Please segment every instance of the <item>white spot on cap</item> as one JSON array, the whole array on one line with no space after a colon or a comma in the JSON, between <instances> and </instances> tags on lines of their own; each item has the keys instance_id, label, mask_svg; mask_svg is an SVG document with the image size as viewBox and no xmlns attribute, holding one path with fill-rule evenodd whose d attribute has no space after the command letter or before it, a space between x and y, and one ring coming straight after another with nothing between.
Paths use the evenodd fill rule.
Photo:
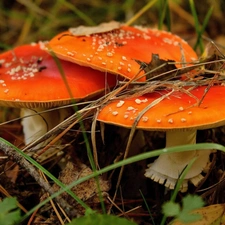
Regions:
<instances>
[{"instance_id":1,"label":"white spot on cap","mask_svg":"<svg viewBox=\"0 0 225 225\"><path fill-rule=\"evenodd\" d=\"M125 113L124 118L127 119L128 117L127 113L126 115Z\"/></svg>"},{"instance_id":2,"label":"white spot on cap","mask_svg":"<svg viewBox=\"0 0 225 225\"><path fill-rule=\"evenodd\" d=\"M163 41L168 44L172 44L173 43L171 39L167 38L163 38Z\"/></svg>"},{"instance_id":3,"label":"white spot on cap","mask_svg":"<svg viewBox=\"0 0 225 225\"><path fill-rule=\"evenodd\" d=\"M192 114L192 111L189 111L188 113L189 115Z\"/></svg>"},{"instance_id":4,"label":"white spot on cap","mask_svg":"<svg viewBox=\"0 0 225 225\"><path fill-rule=\"evenodd\" d=\"M182 111L185 109L183 107L179 107L179 110Z\"/></svg>"},{"instance_id":5,"label":"white spot on cap","mask_svg":"<svg viewBox=\"0 0 225 225\"><path fill-rule=\"evenodd\" d=\"M135 108L131 106L130 106L126 109L129 111L135 110Z\"/></svg>"},{"instance_id":6,"label":"white spot on cap","mask_svg":"<svg viewBox=\"0 0 225 225\"><path fill-rule=\"evenodd\" d=\"M142 119L143 122L147 122L148 121L148 117L147 116L143 116Z\"/></svg>"},{"instance_id":7,"label":"white spot on cap","mask_svg":"<svg viewBox=\"0 0 225 225\"><path fill-rule=\"evenodd\" d=\"M161 119L157 119L156 121L157 123L161 123Z\"/></svg>"},{"instance_id":8,"label":"white spot on cap","mask_svg":"<svg viewBox=\"0 0 225 225\"><path fill-rule=\"evenodd\" d=\"M148 102L148 99L146 98L141 101L144 103Z\"/></svg>"},{"instance_id":9,"label":"white spot on cap","mask_svg":"<svg viewBox=\"0 0 225 225\"><path fill-rule=\"evenodd\" d=\"M124 103L123 99L122 101L121 99L117 104L116 106L119 107L121 107Z\"/></svg>"},{"instance_id":10,"label":"white spot on cap","mask_svg":"<svg viewBox=\"0 0 225 225\"><path fill-rule=\"evenodd\" d=\"M9 63L5 63L5 66L6 68L11 66L12 64L10 61Z\"/></svg>"},{"instance_id":11,"label":"white spot on cap","mask_svg":"<svg viewBox=\"0 0 225 225\"><path fill-rule=\"evenodd\" d=\"M172 118L168 119L168 122L172 124L174 122Z\"/></svg>"},{"instance_id":12,"label":"white spot on cap","mask_svg":"<svg viewBox=\"0 0 225 225\"><path fill-rule=\"evenodd\" d=\"M67 55L70 56L74 56L74 53L70 52L67 52Z\"/></svg>"},{"instance_id":13,"label":"white spot on cap","mask_svg":"<svg viewBox=\"0 0 225 225\"><path fill-rule=\"evenodd\" d=\"M113 115L115 116L119 114L118 113L117 111L113 111L112 114Z\"/></svg>"},{"instance_id":14,"label":"white spot on cap","mask_svg":"<svg viewBox=\"0 0 225 225\"><path fill-rule=\"evenodd\" d=\"M185 118L181 118L181 122L186 122L186 119Z\"/></svg>"},{"instance_id":15,"label":"white spot on cap","mask_svg":"<svg viewBox=\"0 0 225 225\"><path fill-rule=\"evenodd\" d=\"M113 53L111 52L107 52L107 56L110 57L114 56L113 55Z\"/></svg>"},{"instance_id":16,"label":"white spot on cap","mask_svg":"<svg viewBox=\"0 0 225 225\"><path fill-rule=\"evenodd\" d=\"M139 99L135 99L135 101L137 104L141 104L142 102L143 101Z\"/></svg>"},{"instance_id":17,"label":"white spot on cap","mask_svg":"<svg viewBox=\"0 0 225 225\"><path fill-rule=\"evenodd\" d=\"M173 45L174 43L174 46L179 46L179 42L178 41L174 41Z\"/></svg>"},{"instance_id":18,"label":"white spot on cap","mask_svg":"<svg viewBox=\"0 0 225 225\"><path fill-rule=\"evenodd\" d=\"M122 56L122 60L127 61L127 60L126 56Z\"/></svg>"}]
</instances>

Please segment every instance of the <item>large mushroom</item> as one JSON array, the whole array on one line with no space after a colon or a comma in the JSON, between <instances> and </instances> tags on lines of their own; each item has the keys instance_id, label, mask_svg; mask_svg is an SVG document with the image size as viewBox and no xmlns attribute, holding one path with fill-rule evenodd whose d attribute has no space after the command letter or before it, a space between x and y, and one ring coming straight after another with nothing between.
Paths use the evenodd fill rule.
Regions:
<instances>
[{"instance_id":1,"label":"large mushroom","mask_svg":"<svg viewBox=\"0 0 225 225\"><path fill-rule=\"evenodd\" d=\"M37 112L41 112L48 108L56 107L69 104L74 100L78 101L82 99L93 97L108 88L116 85L116 77L109 74L94 70L90 68L81 66L64 60L59 60L59 65L55 61L54 58L43 49L43 43L37 43L39 44L24 45L3 53L0 56L0 105L10 107L18 107L22 108L21 115L26 117L22 121L26 145L41 136L68 116L68 112L66 109L56 110L52 112L37 114ZM62 68L63 74L59 71L59 66ZM66 79L68 86L64 83Z\"/></svg>"},{"instance_id":2,"label":"large mushroom","mask_svg":"<svg viewBox=\"0 0 225 225\"><path fill-rule=\"evenodd\" d=\"M196 134L197 130L206 129L220 126L225 124L225 111L224 107L225 97L225 86L215 86L211 87L205 96L207 86L201 86L188 91L183 91L179 90L170 92L165 90L156 91L137 97L129 97L119 100L114 100L102 108L98 116L98 120L102 122L122 126L128 128L132 127L136 118L151 104L151 106L141 117L136 126L137 129L150 130L156 131L157 130L166 132L166 147L170 147L178 145L192 144L196 143ZM198 157L187 174L181 188L182 191L186 191L188 182L189 181L196 185L201 181L203 177L201 173L207 165L209 158L210 150L202 150L200 151L191 151L187 152L163 154L158 157L153 164L150 164L144 176L148 177L161 184L165 184L166 187L173 189L182 171L193 158ZM155 100L157 103L153 104Z\"/></svg>"},{"instance_id":3,"label":"large mushroom","mask_svg":"<svg viewBox=\"0 0 225 225\"><path fill-rule=\"evenodd\" d=\"M172 60L181 63L190 63L198 57L191 47L183 40L179 37L168 32L159 30L140 27L141 26L133 27L127 26L116 23L109 23L107 27L107 23L91 29L87 26L87 34L84 30L84 27L72 28L65 32L63 32L54 37L47 45L48 48L56 54L59 58L73 62L84 66L88 66L98 70L105 71L121 75L129 79L133 78L138 74L139 77L143 75L144 71L140 71L140 66L138 62L143 62L147 63L151 61L152 57L152 54L158 54L161 60ZM140 80L146 80L143 76Z\"/></svg>"}]
</instances>

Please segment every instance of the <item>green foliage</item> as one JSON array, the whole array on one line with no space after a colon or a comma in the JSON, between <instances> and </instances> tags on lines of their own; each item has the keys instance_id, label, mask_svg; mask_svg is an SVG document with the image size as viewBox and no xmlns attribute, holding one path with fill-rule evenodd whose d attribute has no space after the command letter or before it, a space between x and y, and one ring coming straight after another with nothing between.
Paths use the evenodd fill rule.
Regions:
<instances>
[{"instance_id":1,"label":"green foliage","mask_svg":"<svg viewBox=\"0 0 225 225\"><path fill-rule=\"evenodd\" d=\"M113 225L117 224L122 225L135 225L137 224L133 222L126 219L117 217L112 215L108 215L104 214L105 215L99 214L92 214L72 220L72 222L67 225L105 225L105 224L109 225Z\"/></svg>"},{"instance_id":2,"label":"green foliage","mask_svg":"<svg viewBox=\"0 0 225 225\"><path fill-rule=\"evenodd\" d=\"M171 30L171 24L170 11L169 7L168 2L167 0L161 0L159 1L158 2L158 8L159 14L158 29L161 30L163 29L163 23L165 22L166 25L169 31Z\"/></svg>"},{"instance_id":3,"label":"green foliage","mask_svg":"<svg viewBox=\"0 0 225 225\"><path fill-rule=\"evenodd\" d=\"M202 198L196 195L188 195L182 199L182 206L181 206L177 203L170 201L164 204L162 208L164 214L169 217L173 217L184 223L188 223L196 221L200 219L201 219L201 215L194 213L193 214L193 210L200 208L204 206L204 202L203 202Z\"/></svg>"},{"instance_id":4,"label":"green foliage","mask_svg":"<svg viewBox=\"0 0 225 225\"><path fill-rule=\"evenodd\" d=\"M196 9L195 5L193 0L189 0L189 2L193 18L194 18L195 28L197 35L197 40L195 44L194 49L195 50L199 47L202 54L204 50L204 48L202 39L202 35L204 32L208 23L213 11L213 7L210 7L204 19L202 27L200 26Z\"/></svg>"},{"instance_id":5,"label":"green foliage","mask_svg":"<svg viewBox=\"0 0 225 225\"><path fill-rule=\"evenodd\" d=\"M6 198L1 202L0 203L0 224L9 225L13 225L20 220L21 216L20 215L20 210L18 209L17 202L16 198Z\"/></svg>"}]
</instances>

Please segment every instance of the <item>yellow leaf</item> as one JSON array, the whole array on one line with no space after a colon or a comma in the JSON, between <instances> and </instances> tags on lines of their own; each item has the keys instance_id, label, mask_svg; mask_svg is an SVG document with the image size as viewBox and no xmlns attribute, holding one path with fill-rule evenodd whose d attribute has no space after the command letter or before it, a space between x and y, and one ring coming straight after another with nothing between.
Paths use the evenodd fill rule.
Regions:
<instances>
[{"instance_id":1,"label":"yellow leaf","mask_svg":"<svg viewBox=\"0 0 225 225\"><path fill-rule=\"evenodd\" d=\"M197 222L188 223L188 225L225 225L225 204L214 204L216 205L212 205L195 210L192 212L195 213L199 214L202 216L201 220L195 221ZM177 220L176 220L171 224L174 225L187 225L183 223Z\"/></svg>"}]
</instances>

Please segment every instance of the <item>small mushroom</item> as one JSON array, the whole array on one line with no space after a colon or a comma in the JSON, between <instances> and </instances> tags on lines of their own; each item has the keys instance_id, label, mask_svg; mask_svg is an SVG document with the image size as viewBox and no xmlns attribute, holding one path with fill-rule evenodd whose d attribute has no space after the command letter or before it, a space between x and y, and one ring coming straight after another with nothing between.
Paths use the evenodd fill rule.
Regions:
<instances>
[{"instance_id":1,"label":"small mushroom","mask_svg":"<svg viewBox=\"0 0 225 225\"><path fill-rule=\"evenodd\" d=\"M70 94L68 88L65 84L63 76L60 72L58 66L52 56L43 49L43 43L37 43L39 44L24 45L1 54L0 59L0 105L10 107L18 107L22 108L21 113L22 116L30 116L24 118L22 121L26 145L41 136L68 116L68 110L63 109L38 115L35 112L41 112L48 108L52 108L68 104L72 102L72 99L78 101L86 98L90 98L98 94L108 88L116 85L116 77L87 67L82 67L76 64L63 60L59 60L60 66L61 66L67 83L71 92L72 96Z\"/></svg>"},{"instance_id":2,"label":"small mushroom","mask_svg":"<svg viewBox=\"0 0 225 225\"><path fill-rule=\"evenodd\" d=\"M196 143L196 134L197 130L206 129L225 125L225 111L223 108L225 100L225 86L215 86L211 87L201 103L199 107L197 104L197 99L201 100L205 93L207 86L201 86L190 91L190 94L180 91L175 91L167 97L147 110L142 116L138 122L136 127L137 129L166 131L166 147L170 147L178 145L192 144ZM211 151L212 150L204 150L198 151L192 150L194 151L175 153L166 153L159 156L154 163L149 165L149 167L146 171L145 176L150 178L157 182L164 184L167 188L173 189L180 174L190 161L190 160L197 156L197 159L189 170L181 187L181 191L187 191L188 180L197 186L203 177L201 173L207 165ZM155 100L160 98L163 94L168 94L168 91L163 90L137 97L132 97L123 99L123 105L119 104L121 100L114 100L102 108L98 116L98 120L102 122L121 126L131 128L135 120L145 108Z\"/></svg>"},{"instance_id":3,"label":"small mushroom","mask_svg":"<svg viewBox=\"0 0 225 225\"><path fill-rule=\"evenodd\" d=\"M153 54L158 54L162 60L173 60L176 62L191 62L197 59L197 55L187 43L179 37L168 32L140 27L134 27L116 24L116 28L106 32L103 30L101 34L98 30L98 27L93 27L97 32L86 35L77 34L73 32L74 29L61 33L54 37L47 45L48 48L56 54L59 58L79 64L83 66L87 66L106 72L117 74L130 79L139 73L139 76L143 76L144 72L139 72L140 68L139 62L150 62ZM111 29L111 23L107 26ZM145 81L144 76L140 80ZM102 27L100 25L99 29L101 32ZM107 28L106 24L103 25Z\"/></svg>"}]
</instances>

